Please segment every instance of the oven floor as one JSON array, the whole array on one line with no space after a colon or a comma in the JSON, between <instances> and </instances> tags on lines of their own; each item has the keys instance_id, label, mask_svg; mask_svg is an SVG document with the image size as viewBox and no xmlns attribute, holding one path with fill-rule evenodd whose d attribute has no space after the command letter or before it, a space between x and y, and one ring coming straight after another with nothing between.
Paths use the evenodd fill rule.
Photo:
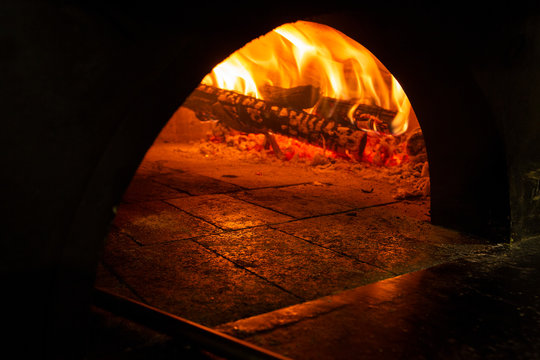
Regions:
<instances>
[{"instance_id":1,"label":"oven floor","mask_svg":"<svg viewBox=\"0 0 540 360\"><path fill-rule=\"evenodd\" d=\"M397 201L392 194L393 185L371 176L307 166L297 166L279 161L243 161L212 157L188 151L177 145L155 144L147 154L117 210L100 263L96 285L210 327L225 326L231 322L339 293L354 288L484 251L490 246L483 240L429 224L429 200Z\"/></svg>"}]
</instances>

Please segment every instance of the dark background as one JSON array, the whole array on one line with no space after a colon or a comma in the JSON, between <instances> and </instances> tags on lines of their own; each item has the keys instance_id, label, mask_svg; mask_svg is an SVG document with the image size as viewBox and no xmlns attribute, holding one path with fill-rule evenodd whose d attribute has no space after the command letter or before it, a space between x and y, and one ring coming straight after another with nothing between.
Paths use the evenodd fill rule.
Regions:
<instances>
[{"instance_id":1,"label":"dark background","mask_svg":"<svg viewBox=\"0 0 540 360\"><path fill-rule=\"evenodd\" d=\"M171 115L210 69L248 41L286 22L302 19L324 22L349 35L373 52L398 79L411 100L425 134L431 170L433 222L488 237L493 241L514 242L540 233L540 124L540 18L536 6L514 2L472 8L470 4L437 4L394 2L315 3L265 2L258 3L208 2L187 5L181 2L150 1L110 2L5 0L0 4L0 98L2 113L1 146L1 262L5 323L11 335L5 340L19 351L58 357L78 357L84 350L85 328L97 257L116 206L143 156Z\"/></svg>"}]
</instances>

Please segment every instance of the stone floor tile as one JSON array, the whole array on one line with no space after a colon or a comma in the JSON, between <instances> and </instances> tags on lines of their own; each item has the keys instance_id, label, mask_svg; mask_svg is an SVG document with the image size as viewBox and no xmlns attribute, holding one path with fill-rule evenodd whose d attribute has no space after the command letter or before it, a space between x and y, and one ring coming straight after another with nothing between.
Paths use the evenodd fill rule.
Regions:
<instances>
[{"instance_id":1,"label":"stone floor tile","mask_svg":"<svg viewBox=\"0 0 540 360\"><path fill-rule=\"evenodd\" d=\"M119 231L130 236L136 242L144 245L190 238L196 236L212 233L218 230L216 227L202 220L188 214L168 204L161 201L148 202L131 204L124 204L118 208L118 212L113 223Z\"/></svg>"},{"instance_id":2,"label":"stone floor tile","mask_svg":"<svg viewBox=\"0 0 540 360\"><path fill-rule=\"evenodd\" d=\"M118 249L125 249L136 248L142 245L136 242L132 237L125 233L120 229L113 223L110 227L110 229L107 235L104 243L104 247L103 252L111 251L115 251Z\"/></svg>"},{"instance_id":3,"label":"stone floor tile","mask_svg":"<svg viewBox=\"0 0 540 360\"><path fill-rule=\"evenodd\" d=\"M291 220L291 217L276 212L256 205L250 204L227 195L219 194L214 195L207 195L192 197L169 200L167 202L187 212L203 219L224 229L240 229L254 226L281 222Z\"/></svg>"},{"instance_id":4,"label":"stone floor tile","mask_svg":"<svg viewBox=\"0 0 540 360\"><path fill-rule=\"evenodd\" d=\"M153 177L154 181L180 191L185 192L191 195L202 195L209 194L224 193L242 190L242 187L231 183L210 177L180 170L176 170L172 172Z\"/></svg>"},{"instance_id":5,"label":"stone floor tile","mask_svg":"<svg viewBox=\"0 0 540 360\"><path fill-rule=\"evenodd\" d=\"M112 292L119 295L130 298L140 301L140 299L129 288L126 284L122 282L105 266L100 262L97 267L95 286L99 288L107 289Z\"/></svg>"},{"instance_id":6,"label":"stone floor tile","mask_svg":"<svg viewBox=\"0 0 540 360\"><path fill-rule=\"evenodd\" d=\"M231 196L272 209L296 218L300 218L333 213L348 210L350 207L336 202L333 198L333 186L320 184L320 186L310 185L307 184L288 187L278 188L270 188L242 191L231 195Z\"/></svg>"},{"instance_id":7,"label":"stone floor tile","mask_svg":"<svg viewBox=\"0 0 540 360\"><path fill-rule=\"evenodd\" d=\"M110 268L146 302L150 305L207 326L214 326L219 324L273 310L296 303L300 300L253 274L241 268L190 240L186 241L127 249L119 249L105 253L104 263Z\"/></svg>"},{"instance_id":8,"label":"stone floor tile","mask_svg":"<svg viewBox=\"0 0 540 360\"><path fill-rule=\"evenodd\" d=\"M273 164L232 163L231 161L225 162L218 162L210 160L210 164L193 164L188 168L193 172L217 179L226 179L226 181L246 189L252 189L269 187L284 186L314 182L313 173L307 170L303 170L285 166L281 167Z\"/></svg>"},{"instance_id":9,"label":"stone floor tile","mask_svg":"<svg viewBox=\"0 0 540 360\"><path fill-rule=\"evenodd\" d=\"M342 214L330 215L271 226L289 234L294 235L365 262L399 274L420 269L437 264L443 261L452 259L474 250L482 251L487 245L479 240L469 237L458 232L434 226L429 223L406 217L393 214L382 207L375 207Z\"/></svg>"},{"instance_id":10,"label":"stone floor tile","mask_svg":"<svg viewBox=\"0 0 540 360\"><path fill-rule=\"evenodd\" d=\"M196 241L237 264L250 270L276 284L305 299L312 299L345 289L366 284L392 275L374 267L337 254L328 250L275 230L267 228L256 228L213 235L200 238Z\"/></svg>"},{"instance_id":11,"label":"stone floor tile","mask_svg":"<svg viewBox=\"0 0 540 360\"><path fill-rule=\"evenodd\" d=\"M361 180L357 180L353 182L347 181L334 181L333 192L334 201L352 208L361 208L384 204L391 203L396 201L393 196L391 191L392 187L387 184L379 182Z\"/></svg>"},{"instance_id":12,"label":"stone floor tile","mask_svg":"<svg viewBox=\"0 0 540 360\"><path fill-rule=\"evenodd\" d=\"M425 223L425 222L429 223L431 221L430 210L430 202L429 198L427 199L420 199L404 200L396 202L391 204L385 205L385 209L387 209L388 213L397 216L402 216L415 219Z\"/></svg>"},{"instance_id":13,"label":"stone floor tile","mask_svg":"<svg viewBox=\"0 0 540 360\"><path fill-rule=\"evenodd\" d=\"M164 166L168 160L159 158L152 159L148 159L148 153L138 167L134 176L141 177L148 177L164 175L173 173L175 170L168 167ZM152 148L149 151L150 154L152 152Z\"/></svg>"},{"instance_id":14,"label":"stone floor tile","mask_svg":"<svg viewBox=\"0 0 540 360\"><path fill-rule=\"evenodd\" d=\"M174 189L154 181L149 177L137 176L133 178L124 195L122 201L126 203L142 202L147 201L167 199L189 196L189 194Z\"/></svg>"},{"instance_id":15,"label":"stone floor tile","mask_svg":"<svg viewBox=\"0 0 540 360\"><path fill-rule=\"evenodd\" d=\"M362 208L394 201L391 197L381 197L372 192L364 193L361 188L342 184L338 185L317 182L315 183L284 187L259 189L242 191L232 194L231 196L272 209L299 218L329 214L358 208ZM358 183L354 186L358 187Z\"/></svg>"}]
</instances>

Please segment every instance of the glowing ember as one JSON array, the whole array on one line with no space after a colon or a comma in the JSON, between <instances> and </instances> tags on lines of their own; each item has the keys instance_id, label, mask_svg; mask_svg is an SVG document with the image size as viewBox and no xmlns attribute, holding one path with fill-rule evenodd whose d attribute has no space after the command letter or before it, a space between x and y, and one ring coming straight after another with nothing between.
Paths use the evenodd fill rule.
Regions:
<instances>
[{"instance_id":1,"label":"glowing ember","mask_svg":"<svg viewBox=\"0 0 540 360\"><path fill-rule=\"evenodd\" d=\"M408 160L409 156L406 150L407 142L403 141L402 137L398 137L372 132L368 134L368 140L363 154L362 161L373 165L390 167L399 165ZM283 161L302 160L309 162L326 162L333 159L348 159L346 156L308 144L292 138L276 134L274 136L277 143L283 152ZM219 136L214 135L210 136L208 140L213 143L224 143L229 147L245 152L273 154L273 149L267 145L265 136L261 134L248 134L239 133L235 134L223 134Z\"/></svg>"},{"instance_id":2,"label":"glowing ember","mask_svg":"<svg viewBox=\"0 0 540 360\"><path fill-rule=\"evenodd\" d=\"M387 135L381 135L375 133L371 134L368 134L368 138L366 146L363 153L362 161L368 162L374 165L381 166L394 166L399 165L403 162L408 160L408 156L406 152L406 142L400 140L402 139Z\"/></svg>"},{"instance_id":3,"label":"glowing ember","mask_svg":"<svg viewBox=\"0 0 540 360\"><path fill-rule=\"evenodd\" d=\"M361 104L377 106L396 113L389 126L392 134L400 135L407 130L411 105L399 83L381 63L366 49L355 41L331 27L311 22L301 21L283 25L249 43L218 65L203 79L202 83L228 90L232 90L264 100L262 88L269 85L287 88L309 85L319 89L322 96L352 103L351 114ZM354 123L351 115L348 120Z\"/></svg>"}]
</instances>

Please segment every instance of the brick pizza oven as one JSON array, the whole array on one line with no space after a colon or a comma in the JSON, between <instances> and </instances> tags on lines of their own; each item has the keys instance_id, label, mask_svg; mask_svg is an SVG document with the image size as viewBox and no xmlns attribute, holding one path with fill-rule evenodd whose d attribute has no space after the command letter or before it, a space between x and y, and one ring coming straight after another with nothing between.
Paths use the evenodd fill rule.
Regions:
<instances>
[{"instance_id":1,"label":"brick pizza oven","mask_svg":"<svg viewBox=\"0 0 540 360\"><path fill-rule=\"evenodd\" d=\"M240 4L208 4L191 8L174 3L51 1L8 1L0 12L7 29L0 36L4 51L0 57L5 73L2 98L5 115L2 134L3 153L2 198L2 276L12 332L22 350L63 357L79 356L84 349L85 322L88 314L98 255L114 215L113 208L119 203L141 160L173 113L214 66L245 43L286 22L304 19L331 26L356 40L374 53L401 83L413 105L425 138L430 169L431 191L431 223L482 237L493 243L510 244L540 235L540 210L538 202L540 162L539 127L540 106L536 100L540 92L538 38L540 31L537 9L495 7L481 11L456 5L404 5L398 2L313 5L275 3L245 7Z\"/></svg>"}]
</instances>

